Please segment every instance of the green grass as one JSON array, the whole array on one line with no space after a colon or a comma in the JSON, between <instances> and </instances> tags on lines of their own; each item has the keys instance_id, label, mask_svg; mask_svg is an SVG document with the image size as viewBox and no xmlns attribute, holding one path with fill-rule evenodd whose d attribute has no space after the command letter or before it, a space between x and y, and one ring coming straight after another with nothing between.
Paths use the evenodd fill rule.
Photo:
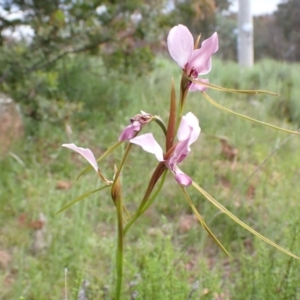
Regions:
<instances>
[{"instance_id":1,"label":"green grass","mask_svg":"<svg viewBox=\"0 0 300 300\"><path fill-rule=\"evenodd\" d=\"M55 214L61 207L76 197L101 185L91 171L76 183L76 177L87 164L78 155L61 147L63 142L73 142L81 146L91 148L98 156L115 142L130 118L141 110L167 118L171 76L179 86L180 71L174 63L158 58L155 72L142 78L125 78L116 74L103 75L101 64L83 59L69 62L61 86L70 97L85 104L83 111L73 116L70 122L73 132L71 137L66 134L63 124L40 123L38 132L28 120L28 132L37 134L25 138L12 151L24 162L25 166L9 155L0 162L0 250L9 255L10 259L7 263L0 263L0 299L64 299L65 285L64 271L68 269L67 279L69 299L76 299L82 282L88 279L89 285L87 291L89 299L113 299L115 276L114 272L116 227L115 211L107 189L93 195L60 214ZM179 218L193 214L171 175L167 177L165 186L153 205L129 232L125 240L125 253L123 299L134 299L132 295L137 293L138 299L298 299L300 292L298 285L299 262L277 251L256 238L222 214L190 187L189 194L211 229L230 252L232 257L227 258L196 222L188 231L181 231ZM198 115L202 132L199 140L192 147L192 154L182 165L182 169L206 190L242 220L278 244L300 255L299 224L299 178L300 174L299 139L296 135L286 142L249 181L243 182L288 135L246 121L222 112L211 106L199 93L189 94L185 110ZM297 98L300 89L295 83L298 65L286 65L270 61L262 61L249 71L240 71L236 64L215 59L209 78L212 83L228 87L266 89L281 93L280 97L232 95L213 91L208 92L217 102L236 111L276 125L295 130L298 125L299 106ZM134 146L125 167L122 180L125 203L131 212L137 207L156 164L155 158ZM47 217L44 236L47 248L34 252L33 245L35 232L34 223L41 212ZM236 165L222 157L218 135L226 136L239 152ZM123 150L121 148L101 163L101 169L109 179L113 177L113 164L118 164ZM71 189L60 190L55 187L59 181L72 182ZM144 132L152 130L158 139L162 138L159 129L152 124ZM287 89L286 76L292 82L288 96L284 93ZM255 194L252 198L247 194L250 186L254 187ZM293 109L283 111L282 102ZM198 289L192 287L198 281Z\"/></svg>"}]
</instances>

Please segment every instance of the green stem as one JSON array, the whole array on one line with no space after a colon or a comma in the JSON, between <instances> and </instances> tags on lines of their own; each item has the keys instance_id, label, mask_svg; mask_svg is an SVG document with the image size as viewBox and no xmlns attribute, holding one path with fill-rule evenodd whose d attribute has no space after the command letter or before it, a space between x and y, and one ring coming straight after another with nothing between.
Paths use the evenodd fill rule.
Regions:
<instances>
[{"instance_id":1,"label":"green stem","mask_svg":"<svg viewBox=\"0 0 300 300\"><path fill-rule=\"evenodd\" d=\"M112 190L114 190L116 182L117 182L119 176L123 166L126 160L132 145L133 144L129 143L128 144L126 148L125 152L122 158L121 163L118 169L117 170L116 174L115 174L112 186Z\"/></svg>"},{"instance_id":2,"label":"green stem","mask_svg":"<svg viewBox=\"0 0 300 300\"><path fill-rule=\"evenodd\" d=\"M166 177L167 171L168 170L165 170L160 181L159 185L157 189L151 198L146 202L142 202L140 206L134 215L126 225L124 229L124 236L125 236L130 227L135 223L135 222L150 206L156 198L162 188Z\"/></svg>"},{"instance_id":3,"label":"green stem","mask_svg":"<svg viewBox=\"0 0 300 300\"><path fill-rule=\"evenodd\" d=\"M123 236L124 238L123 231L123 210L122 199L121 197L116 201L117 219L117 225L118 229L117 238L117 243L116 264L117 275L116 292L116 300L119 300L121 295L122 282L123 276Z\"/></svg>"},{"instance_id":4,"label":"green stem","mask_svg":"<svg viewBox=\"0 0 300 300\"><path fill-rule=\"evenodd\" d=\"M165 135L167 134L167 131L166 126L162 119L158 116L154 116L153 119L153 121L157 123L161 128Z\"/></svg>"}]
</instances>

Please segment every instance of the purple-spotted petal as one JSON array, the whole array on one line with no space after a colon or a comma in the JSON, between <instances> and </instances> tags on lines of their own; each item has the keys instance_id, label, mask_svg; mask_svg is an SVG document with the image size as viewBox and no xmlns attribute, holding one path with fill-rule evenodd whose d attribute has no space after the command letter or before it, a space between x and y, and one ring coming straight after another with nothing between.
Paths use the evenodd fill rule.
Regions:
<instances>
[{"instance_id":1,"label":"purple-spotted petal","mask_svg":"<svg viewBox=\"0 0 300 300\"><path fill-rule=\"evenodd\" d=\"M210 72L212 63L211 62L211 58L212 54L216 52L218 49L218 36L216 32L211 36L211 37L202 42L201 47L200 49L194 50L189 60L189 68L191 68L195 69L198 74L202 75L206 74Z\"/></svg>"},{"instance_id":2,"label":"purple-spotted petal","mask_svg":"<svg viewBox=\"0 0 300 300\"><path fill-rule=\"evenodd\" d=\"M182 69L184 69L190 58L194 48L194 42L193 37L188 28L187 27L180 24L180 25L173 27L170 31L167 40L168 49L171 56L178 64Z\"/></svg>"},{"instance_id":3,"label":"purple-spotted petal","mask_svg":"<svg viewBox=\"0 0 300 300\"><path fill-rule=\"evenodd\" d=\"M186 186L188 186L192 184L192 180L189 176L184 173L179 169L177 169L177 171L175 173L175 178L177 182L181 185Z\"/></svg>"},{"instance_id":4,"label":"purple-spotted petal","mask_svg":"<svg viewBox=\"0 0 300 300\"><path fill-rule=\"evenodd\" d=\"M195 84L197 83L192 82L189 88L189 91L193 92L194 91L199 91L204 92L207 88L206 86L199 84ZM197 80L200 82L209 83L209 80L207 79L201 79L203 78Z\"/></svg>"},{"instance_id":5,"label":"purple-spotted petal","mask_svg":"<svg viewBox=\"0 0 300 300\"><path fill-rule=\"evenodd\" d=\"M164 160L163 155L163 150L161 147L154 138L151 132L146 134L140 135L130 140L131 143L141 146L145 151L155 155L158 161L162 161Z\"/></svg>"},{"instance_id":6,"label":"purple-spotted petal","mask_svg":"<svg viewBox=\"0 0 300 300\"><path fill-rule=\"evenodd\" d=\"M74 144L72 143L70 144L63 144L62 146L73 150L78 153L82 155L91 165L95 170L97 173L98 171L98 166L97 161L94 155L91 150L87 148L78 147Z\"/></svg>"},{"instance_id":7,"label":"purple-spotted petal","mask_svg":"<svg viewBox=\"0 0 300 300\"><path fill-rule=\"evenodd\" d=\"M122 132L119 138L119 141L124 141L129 140L134 137L135 132L139 131L141 128L141 126L140 125L136 125L130 124L132 125L127 126Z\"/></svg>"}]
</instances>

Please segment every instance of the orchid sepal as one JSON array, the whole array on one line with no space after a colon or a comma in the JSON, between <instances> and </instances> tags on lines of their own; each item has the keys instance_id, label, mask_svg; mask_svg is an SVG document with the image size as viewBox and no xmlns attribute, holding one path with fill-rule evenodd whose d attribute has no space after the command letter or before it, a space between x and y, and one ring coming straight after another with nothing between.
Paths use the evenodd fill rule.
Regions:
<instances>
[{"instance_id":1,"label":"orchid sepal","mask_svg":"<svg viewBox=\"0 0 300 300\"><path fill-rule=\"evenodd\" d=\"M122 144L122 141L119 141L105 151L97 160L96 159L97 163L98 163L102 160L108 155L111 153L118 147ZM86 167L78 176L77 175L76 181L78 181L80 177L87 173L94 167L91 166Z\"/></svg>"},{"instance_id":2,"label":"orchid sepal","mask_svg":"<svg viewBox=\"0 0 300 300\"><path fill-rule=\"evenodd\" d=\"M190 198L186 190L182 187L181 186L184 195L188 203L196 216L198 220L202 226L212 238L222 250L226 255L230 256L228 252L222 244L213 233L209 228L200 214Z\"/></svg>"},{"instance_id":3,"label":"orchid sepal","mask_svg":"<svg viewBox=\"0 0 300 300\"><path fill-rule=\"evenodd\" d=\"M111 181L106 178L101 172L98 165L97 161L94 155L90 149L88 148L84 148L76 146L74 143L69 143L71 144L63 144L62 147L68 148L78 153L88 161L91 166L95 170L99 177L105 184L110 185L111 183Z\"/></svg>"},{"instance_id":4,"label":"orchid sepal","mask_svg":"<svg viewBox=\"0 0 300 300\"><path fill-rule=\"evenodd\" d=\"M278 96L278 93L276 93L264 90L240 90L228 88L221 87L210 83L203 79L194 79L190 77L187 77L187 79L197 85L203 86L204 87L209 88L220 91L233 93L244 94L256 95L261 94L269 95L274 96Z\"/></svg>"},{"instance_id":5,"label":"orchid sepal","mask_svg":"<svg viewBox=\"0 0 300 300\"><path fill-rule=\"evenodd\" d=\"M229 109L217 103L209 96L204 92L202 93L206 100L219 109L237 116L252 122L260 124L270 128L285 132L286 133L300 135L300 132L282 128L265 122L261 121L255 119L242 114L240 114Z\"/></svg>"},{"instance_id":6,"label":"orchid sepal","mask_svg":"<svg viewBox=\"0 0 300 300\"><path fill-rule=\"evenodd\" d=\"M193 181L192 186L199 192L209 201L221 211L238 224L245 229L257 237L275 248L288 255L299 260L300 260L300 257L297 256L291 252L283 248L265 237L243 222L228 210L221 204L208 193Z\"/></svg>"}]
</instances>

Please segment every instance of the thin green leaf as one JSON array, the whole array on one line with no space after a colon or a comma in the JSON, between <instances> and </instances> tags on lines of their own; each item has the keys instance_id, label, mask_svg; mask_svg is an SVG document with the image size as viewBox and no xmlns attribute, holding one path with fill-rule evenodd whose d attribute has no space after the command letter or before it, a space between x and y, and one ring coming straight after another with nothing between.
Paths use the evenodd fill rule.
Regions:
<instances>
[{"instance_id":1,"label":"thin green leaf","mask_svg":"<svg viewBox=\"0 0 300 300\"><path fill-rule=\"evenodd\" d=\"M109 154L117 148L122 142L123 141L120 141L118 142L105 151L97 160L97 162L99 162L103 159ZM91 167L93 166L89 166L83 170L78 176L76 180L77 182L81 176L87 173L94 168Z\"/></svg>"},{"instance_id":2,"label":"thin green leaf","mask_svg":"<svg viewBox=\"0 0 300 300\"><path fill-rule=\"evenodd\" d=\"M268 123L257 120L242 114L240 114L229 109L217 103L210 97L204 92L202 93L206 99L207 100L213 105L219 109L237 116L245 119L249 121L263 125L274 129L288 133L300 135L300 133L299 131L295 131L282 128Z\"/></svg>"},{"instance_id":3,"label":"thin green leaf","mask_svg":"<svg viewBox=\"0 0 300 300\"><path fill-rule=\"evenodd\" d=\"M197 218L202 226L212 238L219 246L223 251L225 254L229 256L229 254L225 248L213 233L206 224L204 220L199 213L197 209L194 205L192 201L184 188L181 186L183 192L187 201L195 214Z\"/></svg>"},{"instance_id":4,"label":"thin green leaf","mask_svg":"<svg viewBox=\"0 0 300 300\"><path fill-rule=\"evenodd\" d=\"M234 221L257 237L274 247L284 253L292 257L300 260L300 257L299 257L287 250L278 245L265 237L243 222L233 214L229 211L222 205L203 189L194 182L192 184L194 188L200 192L204 197L219 209Z\"/></svg>"},{"instance_id":5,"label":"thin green leaf","mask_svg":"<svg viewBox=\"0 0 300 300\"><path fill-rule=\"evenodd\" d=\"M172 147L174 139L175 134L176 120L176 97L175 93L174 80L172 79L171 89L170 102L170 109L168 125L166 139L166 152Z\"/></svg>"},{"instance_id":6,"label":"thin green leaf","mask_svg":"<svg viewBox=\"0 0 300 300\"><path fill-rule=\"evenodd\" d=\"M95 193L108 187L109 187L109 185L105 185L107 186L104 186L95 190L91 191L88 192L76 198L66 205L62 207L58 212L57 210L57 214L65 210L76 203L82 200L86 197L90 196L90 195Z\"/></svg>"}]
</instances>

